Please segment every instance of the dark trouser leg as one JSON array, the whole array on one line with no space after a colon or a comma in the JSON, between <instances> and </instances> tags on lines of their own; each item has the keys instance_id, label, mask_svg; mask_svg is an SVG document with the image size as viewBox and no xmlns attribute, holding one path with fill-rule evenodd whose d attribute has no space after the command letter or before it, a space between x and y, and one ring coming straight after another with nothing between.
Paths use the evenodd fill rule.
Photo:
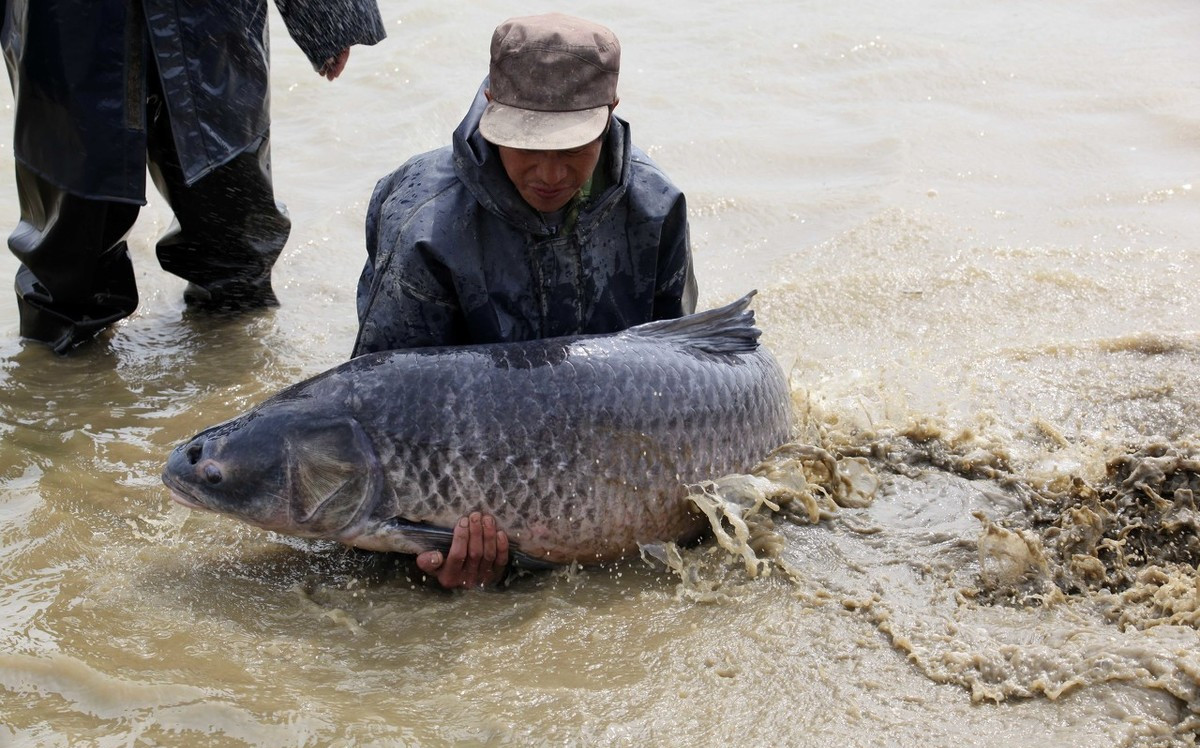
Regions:
<instances>
[{"instance_id":1,"label":"dark trouser leg","mask_svg":"<svg viewBox=\"0 0 1200 748\"><path fill-rule=\"evenodd\" d=\"M49 344L58 353L64 353L119 320L132 314L138 303L135 277L124 239L137 217L139 205L81 198L61 190L18 164L15 170L21 217L7 244L22 264L15 275L20 335Z\"/></svg>"},{"instance_id":2,"label":"dark trouser leg","mask_svg":"<svg viewBox=\"0 0 1200 748\"><path fill-rule=\"evenodd\" d=\"M191 282L184 298L192 304L214 309L237 309L278 305L271 286L271 270L289 235L290 225L285 208L274 200L270 161L269 136L191 185L186 185L175 149L167 114L160 97L152 96L148 104L149 168L153 181L175 214L175 222L157 244L157 256L164 269Z\"/></svg>"}]
</instances>

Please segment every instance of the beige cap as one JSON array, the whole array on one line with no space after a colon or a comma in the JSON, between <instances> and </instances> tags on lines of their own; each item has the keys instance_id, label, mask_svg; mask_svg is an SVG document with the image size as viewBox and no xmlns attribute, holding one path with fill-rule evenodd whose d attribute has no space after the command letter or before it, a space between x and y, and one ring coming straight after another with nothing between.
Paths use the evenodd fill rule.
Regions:
<instances>
[{"instance_id":1,"label":"beige cap","mask_svg":"<svg viewBox=\"0 0 1200 748\"><path fill-rule=\"evenodd\" d=\"M489 84L491 99L482 117L479 128L484 138L497 145L534 150L563 150L585 145L599 136L607 125L612 105L617 101L616 91L620 62L620 45L612 31L602 25L566 15L554 13L543 15L509 19L496 28L492 38Z\"/></svg>"}]
</instances>

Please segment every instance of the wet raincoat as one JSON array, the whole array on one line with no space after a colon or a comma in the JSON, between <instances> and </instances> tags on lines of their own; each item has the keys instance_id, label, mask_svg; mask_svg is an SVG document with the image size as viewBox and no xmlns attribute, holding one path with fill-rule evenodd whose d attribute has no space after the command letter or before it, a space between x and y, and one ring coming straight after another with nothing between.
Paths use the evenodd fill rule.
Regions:
<instances>
[{"instance_id":1,"label":"wet raincoat","mask_svg":"<svg viewBox=\"0 0 1200 748\"><path fill-rule=\"evenodd\" d=\"M6 0L0 39L12 81L16 106L14 154L20 163L50 183L81 197L145 204L146 151L145 94L148 54L156 62L184 176L189 185L252 146L269 130L268 34L266 0ZM316 68L353 44L374 44L386 36L375 0L275 0L290 34Z\"/></svg>"},{"instance_id":2,"label":"wet raincoat","mask_svg":"<svg viewBox=\"0 0 1200 748\"><path fill-rule=\"evenodd\" d=\"M651 320L678 317L695 310L696 295L684 195L642 151L631 144L629 124L612 116L599 165L607 186L568 210L574 219L558 227L523 200L503 169L497 150L477 130L486 101L482 86L471 108L455 132L451 146L417 156L378 183L368 209L366 235L368 259L358 287L359 332L352 355L399 348L529 340L571 334L609 333Z\"/></svg>"}]
</instances>

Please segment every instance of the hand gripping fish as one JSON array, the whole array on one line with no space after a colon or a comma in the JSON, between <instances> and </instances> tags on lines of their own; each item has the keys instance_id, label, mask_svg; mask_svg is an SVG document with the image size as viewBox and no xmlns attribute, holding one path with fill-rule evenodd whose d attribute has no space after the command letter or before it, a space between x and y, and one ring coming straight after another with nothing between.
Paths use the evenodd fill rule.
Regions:
<instances>
[{"instance_id":1,"label":"hand gripping fish","mask_svg":"<svg viewBox=\"0 0 1200 748\"><path fill-rule=\"evenodd\" d=\"M265 529L296 536L330 539L365 549L411 553L448 548L456 519L475 510L493 514L512 542L514 563L535 568L575 562L591 565L636 553L640 544L687 540L699 534L707 520L686 501L687 485L749 468L792 435L789 388L777 361L761 346L750 303L753 292L728 306L676 319L647 323L613 334L574 336L513 343L400 350L364 355L281 391L244 414L201 432L171 452L162 477L175 500L185 506L223 513Z\"/></svg>"}]
</instances>

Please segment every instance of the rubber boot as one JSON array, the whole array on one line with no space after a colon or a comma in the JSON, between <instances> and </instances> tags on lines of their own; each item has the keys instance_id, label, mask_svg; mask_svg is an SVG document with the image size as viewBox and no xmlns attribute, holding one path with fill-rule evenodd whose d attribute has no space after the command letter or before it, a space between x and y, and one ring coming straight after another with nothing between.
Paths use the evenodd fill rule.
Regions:
<instances>
[{"instance_id":1,"label":"rubber boot","mask_svg":"<svg viewBox=\"0 0 1200 748\"><path fill-rule=\"evenodd\" d=\"M291 225L284 206L274 199L271 171L269 135L264 135L258 143L189 185L184 178L174 146L168 114L157 93L152 93L148 106L149 168L153 181L176 215L173 224L157 243L156 253L162 268L189 281L184 300L192 307L214 311L234 311L279 305L271 284L271 271L288 238Z\"/></svg>"},{"instance_id":2,"label":"rubber boot","mask_svg":"<svg viewBox=\"0 0 1200 748\"><path fill-rule=\"evenodd\" d=\"M138 298L131 261L122 242L121 251L113 259L105 274L109 281L101 288L97 288L85 302L67 307L57 305L45 286L38 281L30 269L22 265L17 271L15 285L19 318L19 333L23 337L45 343L60 355L88 341L105 329L131 314L137 308Z\"/></svg>"},{"instance_id":3,"label":"rubber boot","mask_svg":"<svg viewBox=\"0 0 1200 748\"><path fill-rule=\"evenodd\" d=\"M18 164L15 171L22 218L8 239L9 248L21 263L15 282L21 336L48 344L60 355L95 336L98 332L136 311L138 298L133 268L124 238L137 217L138 205L82 198L61 189Z\"/></svg>"}]
</instances>

